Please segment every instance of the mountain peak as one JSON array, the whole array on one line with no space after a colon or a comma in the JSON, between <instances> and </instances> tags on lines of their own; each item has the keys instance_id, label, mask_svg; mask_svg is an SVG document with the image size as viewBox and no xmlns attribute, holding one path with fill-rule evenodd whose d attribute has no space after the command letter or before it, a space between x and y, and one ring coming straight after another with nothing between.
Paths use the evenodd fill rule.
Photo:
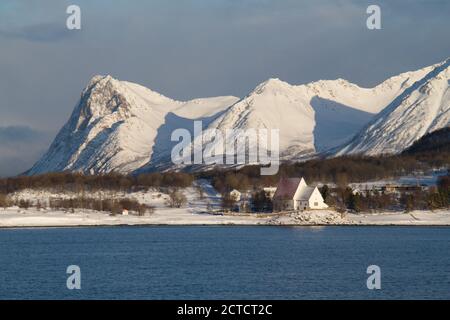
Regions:
<instances>
[{"instance_id":1,"label":"mountain peak","mask_svg":"<svg viewBox=\"0 0 450 320\"><path fill-rule=\"evenodd\" d=\"M291 90L294 86L286 82L281 80L278 78L269 78L269 79L263 82L257 86L253 92L253 93L258 94L266 93L273 94L284 92L287 90Z\"/></svg>"},{"instance_id":2,"label":"mountain peak","mask_svg":"<svg viewBox=\"0 0 450 320\"><path fill-rule=\"evenodd\" d=\"M104 76L100 75L95 75L89 82L87 86L82 92L80 104L81 110L81 114L86 118L94 117L95 118L102 117L113 112L120 107L127 108L131 105L127 100L126 90L120 82L109 75Z\"/></svg>"},{"instance_id":3,"label":"mountain peak","mask_svg":"<svg viewBox=\"0 0 450 320\"><path fill-rule=\"evenodd\" d=\"M115 79L110 75L94 75L88 83L87 88L91 88L97 85L98 84L104 84L114 80L118 81Z\"/></svg>"},{"instance_id":4,"label":"mountain peak","mask_svg":"<svg viewBox=\"0 0 450 320\"><path fill-rule=\"evenodd\" d=\"M280 86L291 86L290 84L284 81L279 79L280 78L269 78L261 84L261 85L273 87Z\"/></svg>"},{"instance_id":5,"label":"mountain peak","mask_svg":"<svg viewBox=\"0 0 450 320\"><path fill-rule=\"evenodd\" d=\"M274 84L287 83L283 81L276 77L274 78L270 78L263 82L264 83L270 84Z\"/></svg>"}]
</instances>

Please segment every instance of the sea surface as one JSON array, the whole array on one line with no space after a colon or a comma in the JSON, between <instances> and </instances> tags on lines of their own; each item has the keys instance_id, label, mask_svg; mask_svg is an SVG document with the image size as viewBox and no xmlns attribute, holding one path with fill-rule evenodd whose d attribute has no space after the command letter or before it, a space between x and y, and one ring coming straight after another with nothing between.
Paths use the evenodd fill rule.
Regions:
<instances>
[{"instance_id":1,"label":"sea surface","mask_svg":"<svg viewBox=\"0 0 450 320\"><path fill-rule=\"evenodd\" d=\"M109 227L30 229L0 229L0 299L450 299L450 228L427 227L216 227ZM367 285L367 268L370 264L380 267L381 289L368 290ZM66 283L69 276L66 272L69 265L79 265L81 290L69 290Z\"/></svg>"}]
</instances>

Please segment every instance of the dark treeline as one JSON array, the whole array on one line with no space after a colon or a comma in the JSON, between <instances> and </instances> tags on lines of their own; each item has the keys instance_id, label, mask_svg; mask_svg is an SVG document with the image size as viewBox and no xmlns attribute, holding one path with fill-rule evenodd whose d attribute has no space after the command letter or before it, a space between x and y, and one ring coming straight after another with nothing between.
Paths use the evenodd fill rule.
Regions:
<instances>
[{"instance_id":1,"label":"dark treeline","mask_svg":"<svg viewBox=\"0 0 450 320\"><path fill-rule=\"evenodd\" d=\"M252 187L275 186L281 177L304 177L308 183L314 184L317 183L331 183L345 187L351 182L355 183L394 178L410 174L415 174L437 168L448 168L450 163L450 153L427 153L416 155L405 155L368 157L358 156L346 156L327 159L313 159L305 162L289 163L282 164L277 175L269 176L260 176L260 167L256 166L248 166L238 170L214 170L198 174L201 177L211 179L215 188L221 192L225 192L233 189L242 190L247 190Z\"/></svg>"},{"instance_id":2,"label":"dark treeline","mask_svg":"<svg viewBox=\"0 0 450 320\"><path fill-rule=\"evenodd\" d=\"M417 141L411 146L402 153L407 154L416 154L420 153L422 154L426 152L428 153L431 152L435 154L439 153L440 154L445 153L443 152L450 153L450 126L433 132L426 135Z\"/></svg>"},{"instance_id":3,"label":"dark treeline","mask_svg":"<svg viewBox=\"0 0 450 320\"><path fill-rule=\"evenodd\" d=\"M78 173L62 172L64 173L51 173L33 176L21 176L17 177L0 179L0 193L7 194L26 189L46 189L60 191L87 192L101 190L122 191L126 191L149 188L184 188L191 185L194 179L193 175L178 172L142 174L137 176L123 175L114 173L99 175L85 175Z\"/></svg>"},{"instance_id":4,"label":"dark treeline","mask_svg":"<svg viewBox=\"0 0 450 320\"><path fill-rule=\"evenodd\" d=\"M53 198L49 199L48 208L55 210L71 210L72 212L76 209L87 209L91 210L109 212L114 215L121 215L123 210L135 211L139 215L145 215L147 212L152 213L154 212L154 207L143 204L141 204L134 199L130 199L126 198L122 199L98 199L94 198L76 197L78 198L64 199ZM35 206L40 207L39 203Z\"/></svg>"}]
</instances>

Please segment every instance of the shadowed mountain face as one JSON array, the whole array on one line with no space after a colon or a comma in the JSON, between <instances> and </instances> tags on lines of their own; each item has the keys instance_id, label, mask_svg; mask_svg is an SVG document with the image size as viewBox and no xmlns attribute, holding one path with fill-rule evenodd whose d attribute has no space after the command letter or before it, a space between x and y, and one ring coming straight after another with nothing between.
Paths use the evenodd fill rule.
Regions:
<instances>
[{"instance_id":1,"label":"shadowed mountain face","mask_svg":"<svg viewBox=\"0 0 450 320\"><path fill-rule=\"evenodd\" d=\"M243 99L232 97L218 97L198 99L184 102L171 99L140 85L114 79L109 76L95 76L83 91L81 98L69 120L61 130L44 156L29 170L28 175L68 170L94 174L113 172L128 173L176 168L181 170L185 165L175 166L170 160L171 150L178 141L171 141L172 132L177 129L188 129L193 140L194 121L200 120L204 129L216 129L223 133L231 129L238 131L266 129L279 130L280 160L302 160L320 153L353 154L399 153L425 134L448 126L450 117L449 61L392 77L373 88L363 88L342 79L319 81L303 85L292 85L278 79L270 79L260 84ZM219 150L220 139L207 143L208 150Z\"/></svg>"},{"instance_id":2,"label":"shadowed mountain face","mask_svg":"<svg viewBox=\"0 0 450 320\"><path fill-rule=\"evenodd\" d=\"M194 130L194 121L201 121L203 130L213 121L223 114L227 110L222 110L213 115L194 119L191 119L179 116L173 112L169 112L165 117L164 122L158 129L149 162L142 167L137 169L135 173L148 172L167 169L172 166L171 159L171 154L172 148L180 141L171 141L171 136L175 128L176 129L185 129L190 132L191 139L195 139Z\"/></svg>"},{"instance_id":3,"label":"shadowed mountain face","mask_svg":"<svg viewBox=\"0 0 450 320\"><path fill-rule=\"evenodd\" d=\"M329 149L340 145L346 142L353 137L354 134L360 130L373 118L373 114L346 106L335 101L322 98L316 96L311 101L311 105L313 108L315 113L314 142L315 149L319 152L325 151Z\"/></svg>"}]
</instances>

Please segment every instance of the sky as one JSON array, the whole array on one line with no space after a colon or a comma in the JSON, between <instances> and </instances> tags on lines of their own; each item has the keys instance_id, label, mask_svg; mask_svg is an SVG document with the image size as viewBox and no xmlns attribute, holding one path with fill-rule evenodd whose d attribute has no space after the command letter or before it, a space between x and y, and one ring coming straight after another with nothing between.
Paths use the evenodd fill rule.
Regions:
<instances>
[{"instance_id":1,"label":"sky","mask_svg":"<svg viewBox=\"0 0 450 320\"><path fill-rule=\"evenodd\" d=\"M440 62L450 56L450 0L405 0L385 1L363 0L116 0L0 0L0 177L17 174L29 168L47 148L58 131L68 119L80 96L82 90L93 76L110 74L115 78L139 83L174 99L185 100L201 97L225 95L244 96L266 79L276 77L293 84L300 84L322 79L343 78L365 87L373 86L394 75ZM382 30L370 30L366 27L367 7L373 3L381 7ZM73 3L81 8L81 30L67 30L66 25L66 8Z\"/></svg>"}]
</instances>

